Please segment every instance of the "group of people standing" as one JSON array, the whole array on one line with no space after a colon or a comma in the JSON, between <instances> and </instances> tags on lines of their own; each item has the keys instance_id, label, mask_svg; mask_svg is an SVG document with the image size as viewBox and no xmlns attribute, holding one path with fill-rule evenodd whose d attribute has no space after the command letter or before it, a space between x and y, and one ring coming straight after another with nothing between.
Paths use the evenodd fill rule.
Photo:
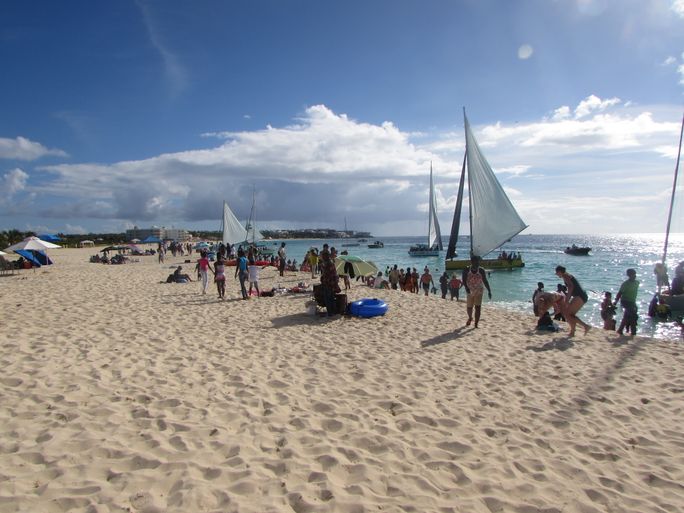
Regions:
<instances>
[{"instance_id":1,"label":"group of people standing","mask_svg":"<svg viewBox=\"0 0 684 513\"><path fill-rule=\"evenodd\" d=\"M533 294L533 302L535 314L539 317L536 327L541 328L553 326L549 311L553 308L555 320L566 320L570 328L569 336L574 336L578 323L583 329L586 334L592 327L577 316L578 312L588 300L588 295L575 276L569 273L564 266L558 265L555 270L556 276L563 280L563 284L558 286L558 290L550 292L544 291L544 284L539 282L538 287ZM604 329L615 330L616 323L614 317L619 302L624 312L620 325L616 332L622 336L626 331L632 335L636 335L637 328L638 312L636 300L640 282L636 278L636 271L630 268L626 270L627 279L622 284L613 301L611 292L605 292L603 302L601 306L601 315L604 322Z\"/></svg>"}]
</instances>

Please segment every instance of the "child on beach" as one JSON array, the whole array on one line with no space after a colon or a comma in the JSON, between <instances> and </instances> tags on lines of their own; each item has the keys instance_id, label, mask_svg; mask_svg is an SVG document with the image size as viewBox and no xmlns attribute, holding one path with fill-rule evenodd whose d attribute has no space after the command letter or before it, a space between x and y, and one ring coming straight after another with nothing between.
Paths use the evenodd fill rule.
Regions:
<instances>
[{"instance_id":1,"label":"child on beach","mask_svg":"<svg viewBox=\"0 0 684 513\"><path fill-rule=\"evenodd\" d=\"M258 283L259 277L259 268L253 259L249 261L248 269L249 289L248 293L250 297L252 293L252 288L254 287L258 297L260 294Z\"/></svg>"},{"instance_id":2,"label":"child on beach","mask_svg":"<svg viewBox=\"0 0 684 513\"><path fill-rule=\"evenodd\" d=\"M603 329L614 331L616 327L616 322L614 318L616 312L616 308L612 302L612 293L607 291L604 294L604 299L601 305L601 316L604 322Z\"/></svg>"},{"instance_id":3,"label":"child on beach","mask_svg":"<svg viewBox=\"0 0 684 513\"><path fill-rule=\"evenodd\" d=\"M214 265L214 280L216 284L219 299L225 299L225 263L221 252L219 252L217 259Z\"/></svg>"},{"instance_id":4,"label":"child on beach","mask_svg":"<svg viewBox=\"0 0 684 513\"><path fill-rule=\"evenodd\" d=\"M459 280L456 274L452 274L449 283L449 287L451 299L452 301L455 297L458 303L459 300L459 289L461 288L462 284L461 280Z\"/></svg>"},{"instance_id":5,"label":"child on beach","mask_svg":"<svg viewBox=\"0 0 684 513\"><path fill-rule=\"evenodd\" d=\"M636 301L638 289L640 283L636 278L636 271L633 269L627 269L626 274L629 278L623 282L615 298L615 305L619 299L624 312L622 321L617 332L621 336L626 327L632 336L636 335L636 331L638 316Z\"/></svg>"},{"instance_id":6,"label":"child on beach","mask_svg":"<svg viewBox=\"0 0 684 513\"><path fill-rule=\"evenodd\" d=\"M202 252L200 255L200 258L197 263L197 267L201 284L202 295L205 295L207 291L208 287L208 275L210 263L206 252Z\"/></svg>"}]
</instances>

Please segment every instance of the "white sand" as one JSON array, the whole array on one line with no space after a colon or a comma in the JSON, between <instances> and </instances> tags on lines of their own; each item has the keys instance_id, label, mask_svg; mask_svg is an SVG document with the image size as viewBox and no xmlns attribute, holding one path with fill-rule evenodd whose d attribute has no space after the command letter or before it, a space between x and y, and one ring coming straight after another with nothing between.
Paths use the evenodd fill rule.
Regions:
<instances>
[{"instance_id":1,"label":"white sand","mask_svg":"<svg viewBox=\"0 0 684 513\"><path fill-rule=\"evenodd\" d=\"M161 284L180 257L160 266L154 257L141 257L138 263L115 266L86 263L93 249L51 251L55 266L0 279L3 330L0 395L0 512L404 512L684 512L684 349L681 342L622 338L597 329L569 340L564 333L535 333L533 317L504 312L485 305L480 329L464 328L465 304L393 291L374 291L355 283L349 298L382 297L391 305L387 316L370 319L314 317L306 314L307 294L238 301L238 284L229 273L227 301L199 294L199 284ZM270 269L262 272L262 288L269 288L276 272ZM282 283L292 286L307 276L290 272Z\"/></svg>"}]
</instances>

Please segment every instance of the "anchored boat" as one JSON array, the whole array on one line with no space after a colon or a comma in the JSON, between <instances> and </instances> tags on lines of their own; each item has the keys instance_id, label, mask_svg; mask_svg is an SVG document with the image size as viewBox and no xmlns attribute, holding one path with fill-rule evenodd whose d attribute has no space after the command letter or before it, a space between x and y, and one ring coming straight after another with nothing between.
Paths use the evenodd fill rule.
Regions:
<instances>
[{"instance_id":1,"label":"anchored boat","mask_svg":"<svg viewBox=\"0 0 684 513\"><path fill-rule=\"evenodd\" d=\"M470 233L470 255L480 257L480 267L492 270L505 270L524 267L524 263L519 253L513 257L489 259L483 258L488 254L528 227L518 214L496 177L491 167L482 153L472 132L464 110L464 121L466 141L466 147L460 180L459 188L445 264L446 270L460 270L470 266L470 259L457 259L456 247L459 230L466 174L468 178L468 185Z\"/></svg>"},{"instance_id":2,"label":"anchored boat","mask_svg":"<svg viewBox=\"0 0 684 513\"><path fill-rule=\"evenodd\" d=\"M430 174L429 201L428 226L428 231L427 244L422 243L411 246L409 250L409 255L417 257L430 257L439 256L439 252L443 249L439 224L437 216L436 204L432 174L432 165L431 163Z\"/></svg>"}]
</instances>

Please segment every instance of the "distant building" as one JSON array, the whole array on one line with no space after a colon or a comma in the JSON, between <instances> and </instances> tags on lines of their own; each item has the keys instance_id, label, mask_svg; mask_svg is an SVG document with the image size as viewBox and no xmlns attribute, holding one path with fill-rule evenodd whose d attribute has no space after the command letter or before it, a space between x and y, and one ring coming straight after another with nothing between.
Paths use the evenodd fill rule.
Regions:
<instances>
[{"instance_id":1,"label":"distant building","mask_svg":"<svg viewBox=\"0 0 684 513\"><path fill-rule=\"evenodd\" d=\"M191 238L191 236L187 230L172 228L158 227L154 226L150 228L139 228L136 226L132 229L126 230L126 239L130 241L134 239L144 240L148 237L156 237L163 240L186 240Z\"/></svg>"}]
</instances>

